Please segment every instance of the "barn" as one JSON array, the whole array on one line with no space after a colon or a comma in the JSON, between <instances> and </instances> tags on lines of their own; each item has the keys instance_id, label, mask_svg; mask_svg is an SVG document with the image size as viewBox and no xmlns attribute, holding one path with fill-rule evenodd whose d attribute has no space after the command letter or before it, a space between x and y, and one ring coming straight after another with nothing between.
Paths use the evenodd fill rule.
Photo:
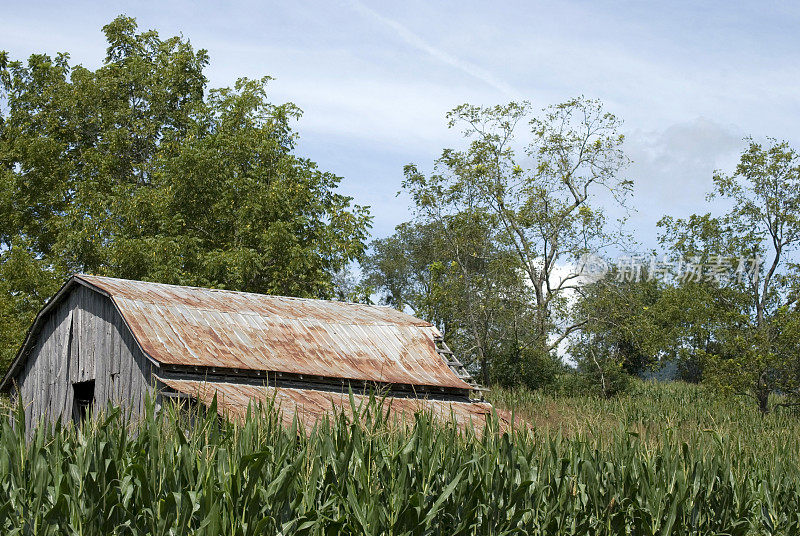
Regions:
<instances>
[{"instance_id":1,"label":"barn","mask_svg":"<svg viewBox=\"0 0 800 536\"><path fill-rule=\"evenodd\" d=\"M79 274L72 276L39 313L0 387L26 409L26 427L31 430L37 423L84 419L92 409L116 403L132 414L142 413L148 393L159 406L168 398L188 399L208 405L216 394L218 411L228 417L242 416L251 402L275 400L287 425L296 418L308 428L333 408L348 408L351 390L359 403L370 389L386 395L385 407L402 417L423 409L457 421L461 426L483 422L492 411L490 404L472 400L480 389L442 341L440 333L432 324L387 307L170 285Z\"/></svg>"}]
</instances>

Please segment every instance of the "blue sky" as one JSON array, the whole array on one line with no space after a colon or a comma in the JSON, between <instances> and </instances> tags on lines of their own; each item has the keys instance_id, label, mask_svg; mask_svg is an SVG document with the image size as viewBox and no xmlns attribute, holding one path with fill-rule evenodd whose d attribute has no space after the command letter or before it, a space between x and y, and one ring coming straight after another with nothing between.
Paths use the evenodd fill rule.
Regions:
<instances>
[{"instance_id":1,"label":"blue sky","mask_svg":"<svg viewBox=\"0 0 800 536\"><path fill-rule=\"evenodd\" d=\"M800 149L797 119L800 115L800 6L790 2L388 2L348 1L336 2L3 2L0 6L0 46L18 60L34 52L70 51L73 61L91 67L99 65L106 47L100 28L121 12L136 17L142 29L157 29L164 38L182 32L196 47L208 48L212 62L207 72L212 86L230 86L238 76L273 76L272 100L294 102L306 112L297 127L301 135L299 152L319 162L322 168L343 176L342 190L373 209L375 236L387 236L395 225L410 218L407 197L397 197L404 163L414 162L427 170L442 148L460 145L458 133L445 128L444 113L462 102L492 104L527 98L540 108L581 94L598 99L625 121L626 149L635 163L626 173L637 184L629 227L645 249L655 245L655 223L663 214L684 215L709 209L704 200L714 168L733 169L745 136L784 138Z\"/></svg>"}]
</instances>

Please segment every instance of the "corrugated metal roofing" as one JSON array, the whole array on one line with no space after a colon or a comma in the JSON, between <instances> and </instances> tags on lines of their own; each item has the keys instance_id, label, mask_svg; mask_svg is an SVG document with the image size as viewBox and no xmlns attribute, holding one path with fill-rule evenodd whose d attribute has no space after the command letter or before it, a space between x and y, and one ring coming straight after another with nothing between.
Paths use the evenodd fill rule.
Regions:
<instances>
[{"instance_id":1,"label":"corrugated metal roofing","mask_svg":"<svg viewBox=\"0 0 800 536\"><path fill-rule=\"evenodd\" d=\"M440 332L431 324L391 308L329 301L269 296L249 293L168 285L77 274L78 279L109 294L144 351L153 359L163 364L233 368L409 385L469 389L469 385L458 377L437 354L434 339Z\"/></svg>"},{"instance_id":2,"label":"corrugated metal roofing","mask_svg":"<svg viewBox=\"0 0 800 536\"><path fill-rule=\"evenodd\" d=\"M196 399L208 406L216 393L219 414L227 418L242 419L245 415L249 404L268 403L272 401L280 410L283 423L289 426L296 416L301 424L308 430L322 418L330 415L333 411L351 414L351 406L348 393L292 388L280 388L220 382L205 382L185 380L159 379L169 387ZM388 410L390 419L407 420L420 411L430 411L435 417L447 422L451 419L461 427L472 426L479 430L485 425L487 417L492 414L492 406L488 403L435 400L396 397L385 399L383 407ZM511 421L507 412L497 411L501 426L505 429ZM361 395L353 395L357 407L366 402L368 397Z\"/></svg>"}]
</instances>

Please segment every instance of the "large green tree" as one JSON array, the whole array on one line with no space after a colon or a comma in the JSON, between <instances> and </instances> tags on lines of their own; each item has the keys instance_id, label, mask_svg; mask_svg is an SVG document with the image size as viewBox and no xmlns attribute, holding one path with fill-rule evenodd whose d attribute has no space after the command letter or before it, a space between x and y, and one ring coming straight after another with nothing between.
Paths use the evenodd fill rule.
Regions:
<instances>
[{"instance_id":1,"label":"large green tree","mask_svg":"<svg viewBox=\"0 0 800 536\"><path fill-rule=\"evenodd\" d=\"M716 269L679 286L678 290L695 302L685 317L688 331L694 335L696 351L702 359L704 379L726 390L753 397L762 413L770 412L770 394L779 391L792 394L800 387L797 371L798 357L796 339L799 314L796 307L798 278L795 254L800 243L800 157L787 143L770 140L765 144L751 140L733 174L715 173L712 197L731 208L721 216L694 215L685 220L666 218L660 224L663 229L662 242L679 258L690 264Z\"/></svg>"},{"instance_id":2,"label":"large green tree","mask_svg":"<svg viewBox=\"0 0 800 536\"><path fill-rule=\"evenodd\" d=\"M632 184L620 176L628 161L621 147L623 141L617 118L603 110L600 102L579 98L544 109L537 115L527 102L488 107L461 105L448 114L450 128L462 128L467 145L461 149L445 149L435 162L433 172L425 174L415 165L406 166L404 188L411 194L416 212L415 230L434 229L442 244L437 250L441 256L426 261L446 283L447 292L439 292L437 311L451 310L463 322L461 352L471 354L487 379L489 371L496 370L493 380L511 383L523 381L535 385L543 363L557 364L556 347L585 324L585 319L570 320L569 295L579 284L577 273L558 273L589 251L600 250L621 238L609 225L596 195L624 204ZM395 301L402 286L386 284L387 297ZM377 251L388 252L399 243L379 243ZM406 271L394 269L395 281L402 280ZM420 285L425 291L442 290L442 286Z\"/></svg>"},{"instance_id":3,"label":"large green tree","mask_svg":"<svg viewBox=\"0 0 800 536\"><path fill-rule=\"evenodd\" d=\"M490 221L491 233L484 233L493 240L494 254L516 274L523 297L514 301L524 304L525 315L515 317L524 330L512 329L522 337L515 339L517 362L507 370L509 375L521 374L526 356L555 359L556 348L568 337L587 323L585 319L573 320L569 313L569 296L579 285L579 273L558 273L585 254L619 242L621 237L609 224L597 196L602 195L613 203L625 204L632 185L620 175L629 161L622 150L623 136L619 133L620 122L596 101L579 98L546 108L537 115L527 102L488 107L461 105L448 114L449 127L462 129L468 145L460 150L446 149L436 161L432 173L425 174L414 165L407 166L404 187L412 194L419 221L445 223L461 215L482 214ZM471 276L466 270L461 276L465 281ZM477 290L472 295L486 297ZM480 350L478 338L472 342Z\"/></svg>"},{"instance_id":4,"label":"large green tree","mask_svg":"<svg viewBox=\"0 0 800 536\"><path fill-rule=\"evenodd\" d=\"M69 273L77 271L172 283L219 287L257 292L307 296L330 296L333 290L332 275L363 254L370 220L367 210L336 191L341 178L320 170L313 161L295 155L297 135L291 126L301 113L293 104L271 104L266 91L268 79L240 79L232 88L208 89L204 71L210 61L205 50L195 50L188 40L177 37L163 39L154 31L139 32L133 18L119 17L103 28L109 45L103 65L94 70L69 63L69 55L33 55L25 62L12 60L0 52L0 352L8 360L33 314Z\"/></svg>"}]
</instances>

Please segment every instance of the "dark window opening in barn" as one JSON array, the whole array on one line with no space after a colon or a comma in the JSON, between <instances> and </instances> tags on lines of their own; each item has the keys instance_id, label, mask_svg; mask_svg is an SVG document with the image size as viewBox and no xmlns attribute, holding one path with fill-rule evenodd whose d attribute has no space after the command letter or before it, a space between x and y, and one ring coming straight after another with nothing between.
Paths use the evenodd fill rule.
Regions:
<instances>
[{"instance_id":1,"label":"dark window opening in barn","mask_svg":"<svg viewBox=\"0 0 800 536\"><path fill-rule=\"evenodd\" d=\"M92 409L94 399L95 383L94 379L88 381L73 383L74 396L73 411L73 420L77 423L82 424L90 414Z\"/></svg>"}]
</instances>

